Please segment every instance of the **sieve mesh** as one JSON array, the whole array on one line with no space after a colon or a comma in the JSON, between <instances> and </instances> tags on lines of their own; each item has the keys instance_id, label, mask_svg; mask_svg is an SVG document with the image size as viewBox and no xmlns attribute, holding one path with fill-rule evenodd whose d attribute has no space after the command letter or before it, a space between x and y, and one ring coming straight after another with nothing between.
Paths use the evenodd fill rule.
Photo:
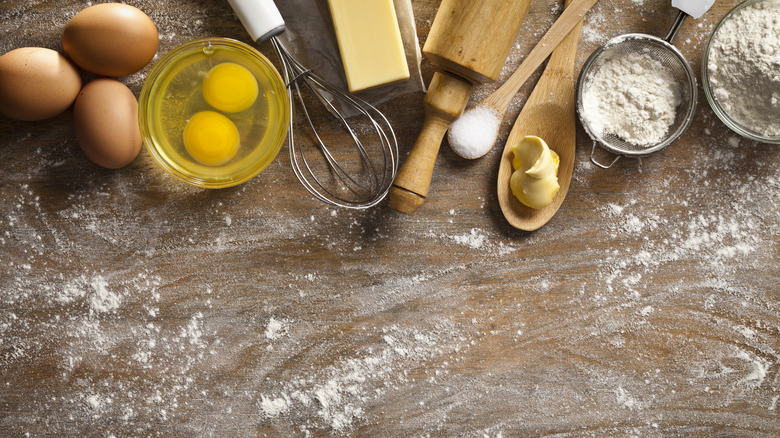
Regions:
<instances>
[{"instance_id":1,"label":"sieve mesh","mask_svg":"<svg viewBox=\"0 0 780 438\"><path fill-rule=\"evenodd\" d=\"M614 38L594 52L586 62L581 73L577 93L577 108L582 124L593 141L598 143L607 150L618 155L637 157L646 156L667 147L683 134L692 120L695 111L697 87L693 70L679 51L671 44L654 36L642 34L628 34ZM675 120L662 140L654 144L639 145L628 142L613 134L597 131L593 128L583 107L583 93L587 90L594 75L606 60L629 53L639 53L646 54L667 68L679 85L681 103L676 109Z\"/></svg>"}]
</instances>

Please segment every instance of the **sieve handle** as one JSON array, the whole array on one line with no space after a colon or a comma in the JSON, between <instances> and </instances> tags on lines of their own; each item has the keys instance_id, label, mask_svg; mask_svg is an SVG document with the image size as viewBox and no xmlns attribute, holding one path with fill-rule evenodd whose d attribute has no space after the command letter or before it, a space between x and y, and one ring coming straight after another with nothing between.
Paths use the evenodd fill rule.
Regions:
<instances>
[{"instance_id":1,"label":"sieve handle","mask_svg":"<svg viewBox=\"0 0 780 438\"><path fill-rule=\"evenodd\" d=\"M685 20L689 15L684 11L680 10L671 28L667 34L664 39L667 42L671 44Z\"/></svg>"},{"instance_id":2,"label":"sieve handle","mask_svg":"<svg viewBox=\"0 0 780 438\"><path fill-rule=\"evenodd\" d=\"M595 165L600 168L604 169L608 169L612 167L618 160L620 157L620 155L617 155L612 161L609 165L605 165L597 161L594 155L594 154L596 147L599 143L596 141L593 142L592 150L590 156L590 161Z\"/></svg>"},{"instance_id":3,"label":"sieve handle","mask_svg":"<svg viewBox=\"0 0 780 438\"><path fill-rule=\"evenodd\" d=\"M700 17L711 8L715 1L716 0L672 0L672 6L679 9L680 11L671 29L664 39L666 42L671 43L678 31L687 17L690 16L696 19Z\"/></svg>"}]
</instances>

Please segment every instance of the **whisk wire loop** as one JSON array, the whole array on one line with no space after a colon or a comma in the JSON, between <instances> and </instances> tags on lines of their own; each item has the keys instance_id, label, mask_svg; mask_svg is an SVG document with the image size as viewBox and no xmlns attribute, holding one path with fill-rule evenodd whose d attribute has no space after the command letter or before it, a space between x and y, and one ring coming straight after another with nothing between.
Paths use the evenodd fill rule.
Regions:
<instances>
[{"instance_id":1,"label":"whisk wire loop","mask_svg":"<svg viewBox=\"0 0 780 438\"><path fill-rule=\"evenodd\" d=\"M399 155L397 140L391 125L385 116L371 104L329 83L304 66L291 55L277 38L273 37L271 42L280 60L288 92L291 118L288 139L290 162L296 177L307 191L316 198L330 205L352 209L365 209L375 206L387 196L398 169ZM306 103L305 93L311 94L320 105L336 119L354 147L356 154L338 154L328 146L318 131ZM305 150L306 146L302 139L303 129L307 130L327 166L317 165ZM354 129L350 122L359 116L369 135L363 135ZM361 175L355 175L345 167L352 162L356 162ZM357 115L346 114L345 109L353 110ZM336 184L328 183L326 179L340 182ZM296 107L302 112L296 116ZM365 143L366 137L374 141ZM337 105L337 101L344 105Z\"/></svg>"}]
</instances>

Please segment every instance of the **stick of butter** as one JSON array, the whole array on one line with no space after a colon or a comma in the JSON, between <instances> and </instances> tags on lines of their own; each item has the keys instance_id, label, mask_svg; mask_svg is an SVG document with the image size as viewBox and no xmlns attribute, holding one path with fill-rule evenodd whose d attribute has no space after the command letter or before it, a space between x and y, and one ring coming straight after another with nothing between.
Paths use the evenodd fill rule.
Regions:
<instances>
[{"instance_id":1,"label":"stick of butter","mask_svg":"<svg viewBox=\"0 0 780 438\"><path fill-rule=\"evenodd\" d=\"M394 6L393 0L329 0L329 5L340 50L342 60L350 92L356 92L407 80L410 76Z\"/></svg>"}]
</instances>

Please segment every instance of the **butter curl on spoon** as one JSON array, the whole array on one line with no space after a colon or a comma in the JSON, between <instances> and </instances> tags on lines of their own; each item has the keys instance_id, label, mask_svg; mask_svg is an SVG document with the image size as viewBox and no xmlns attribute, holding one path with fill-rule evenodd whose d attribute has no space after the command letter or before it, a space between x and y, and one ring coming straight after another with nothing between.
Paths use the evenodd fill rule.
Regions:
<instances>
[{"instance_id":1,"label":"butter curl on spoon","mask_svg":"<svg viewBox=\"0 0 780 438\"><path fill-rule=\"evenodd\" d=\"M506 140L499 165L497 181L497 196L503 215L510 225L520 230L531 231L538 229L550 220L562 204L570 185L574 162L576 145L575 100L575 61L580 30L582 23L581 21L552 53L546 67L519 114ZM557 182L559 188L553 193L551 202L543 208L532 208L522 202L513 194L510 182L515 167L513 163L515 155L512 149L528 136L540 137L558 157ZM572 0L567 0L564 5L567 9L573 4Z\"/></svg>"},{"instance_id":2,"label":"butter curl on spoon","mask_svg":"<svg viewBox=\"0 0 780 438\"><path fill-rule=\"evenodd\" d=\"M543 62L581 20L587 12L598 0L572 0L559 17L506 82L497 90L475 107L468 110L452 123L448 132L448 141L454 152L464 158L471 159L480 158L490 151L496 140L500 123L512 99L530 76Z\"/></svg>"},{"instance_id":3,"label":"butter curl on spoon","mask_svg":"<svg viewBox=\"0 0 780 438\"><path fill-rule=\"evenodd\" d=\"M514 171L510 179L510 187L514 196L525 205L531 208L540 209L545 207L552 203L554 197L560 188L557 175L560 159L557 153L551 150L541 138L534 136L526 136L510 148L514 155L513 162Z\"/></svg>"}]
</instances>

